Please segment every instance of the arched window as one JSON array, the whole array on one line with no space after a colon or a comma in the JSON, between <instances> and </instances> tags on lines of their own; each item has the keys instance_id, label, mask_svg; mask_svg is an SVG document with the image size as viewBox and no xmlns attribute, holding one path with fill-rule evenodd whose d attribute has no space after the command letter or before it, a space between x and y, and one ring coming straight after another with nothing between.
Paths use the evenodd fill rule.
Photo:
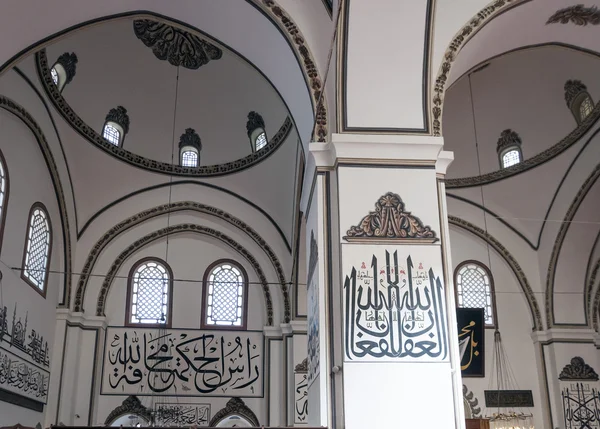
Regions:
<instances>
[{"instance_id":1,"label":"arched window","mask_svg":"<svg viewBox=\"0 0 600 429\"><path fill-rule=\"evenodd\" d=\"M2 241L5 221L6 217L6 210L8 201L9 191L9 183L8 172L6 162L1 151L0 154L0 246L2 245Z\"/></svg>"},{"instance_id":2,"label":"arched window","mask_svg":"<svg viewBox=\"0 0 600 429\"><path fill-rule=\"evenodd\" d=\"M30 211L23 261L22 274L22 278L45 297L51 249L51 226L47 210L43 204L38 202L33 205Z\"/></svg>"},{"instance_id":3,"label":"arched window","mask_svg":"<svg viewBox=\"0 0 600 429\"><path fill-rule=\"evenodd\" d=\"M522 142L520 137L514 130L507 129L502 132L497 144L497 150L501 168L507 168L517 164L521 163L523 159L522 155L521 146Z\"/></svg>"},{"instance_id":4,"label":"arched window","mask_svg":"<svg viewBox=\"0 0 600 429\"><path fill-rule=\"evenodd\" d=\"M184 134L181 135L179 144L180 152L180 165L184 167L198 167L200 159L200 151L202 147L199 135L191 128L187 128Z\"/></svg>"},{"instance_id":5,"label":"arched window","mask_svg":"<svg viewBox=\"0 0 600 429\"><path fill-rule=\"evenodd\" d=\"M251 143L252 151L256 152L262 149L266 146L268 142L267 137L265 130L265 123L261 115L253 111L248 114L248 120L246 125L247 133Z\"/></svg>"},{"instance_id":6,"label":"arched window","mask_svg":"<svg viewBox=\"0 0 600 429\"><path fill-rule=\"evenodd\" d=\"M564 88L565 92L565 100L576 120L578 125L586 119L594 109L594 104L585 84L578 80L568 80L565 84Z\"/></svg>"},{"instance_id":7,"label":"arched window","mask_svg":"<svg viewBox=\"0 0 600 429\"><path fill-rule=\"evenodd\" d=\"M496 327L496 310L493 278L488 268L480 262L474 261L465 261L458 266L455 271L455 282L457 306L461 308L483 308L485 311L485 321L486 327L492 328Z\"/></svg>"},{"instance_id":8,"label":"arched window","mask_svg":"<svg viewBox=\"0 0 600 429\"><path fill-rule=\"evenodd\" d=\"M210 329L220 328L235 329L245 329L247 324L247 276L243 268L233 261L227 260L222 260L214 263L207 270L204 277L204 298L202 327Z\"/></svg>"},{"instance_id":9,"label":"arched window","mask_svg":"<svg viewBox=\"0 0 600 429\"><path fill-rule=\"evenodd\" d=\"M78 59L75 53L63 53L52 67L50 73L53 82L61 93L65 86L65 85L71 82L76 73L76 66Z\"/></svg>"},{"instance_id":10,"label":"arched window","mask_svg":"<svg viewBox=\"0 0 600 429\"><path fill-rule=\"evenodd\" d=\"M110 110L105 119L105 122L102 134L105 140L114 145L121 147L125 136L128 132L130 123L129 117L126 110L123 106L119 106Z\"/></svg>"},{"instance_id":11,"label":"arched window","mask_svg":"<svg viewBox=\"0 0 600 429\"><path fill-rule=\"evenodd\" d=\"M172 284L173 276L170 267L164 262L156 258L146 258L137 262L132 268L128 277L127 316L126 325L137 325L171 327L171 321Z\"/></svg>"}]
</instances>

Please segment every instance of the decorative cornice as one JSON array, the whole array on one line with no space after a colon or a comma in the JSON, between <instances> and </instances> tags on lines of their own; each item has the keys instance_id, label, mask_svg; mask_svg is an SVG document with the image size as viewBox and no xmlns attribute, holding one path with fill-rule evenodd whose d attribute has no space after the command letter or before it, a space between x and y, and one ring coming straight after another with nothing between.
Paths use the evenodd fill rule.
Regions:
<instances>
[{"instance_id":1,"label":"decorative cornice","mask_svg":"<svg viewBox=\"0 0 600 429\"><path fill-rule=\"evenodd\" d=\"M325 142L328 134L328 123L326 103L326 99L323 88L323 82L320 77L315 61L306 41L300 30L289 14L273 0L252 0L256 3L261 5L263 9L277 22L301 61L301 67L310 90L315 118L315 128L313 134L313 141Z\"/></svg>"},{"instance_id":2,"label":"decorative cornice","mask_svg":"<svg viewBox=\"0 0 600 429\"><path fill-rule=\"evenodd\" d=\"M36 55L37 71L47 96L66 121L83 137L100 149L122 161L142 169L157 173L179 176L198 177L215 177L238 172L262 162L283 144L293 127L291 119L287 117L277 133L271 138L263 149L238 160L216 165L188 167L157 161L138 155L108 142L99 134L82 120L72 109L53 83L50 73L45 49L41 49Z\"/></svg>"},{"instance_id":3,"label":"decorative cornice","mask_svg":"<svg viewBox=\"0 0 600 429\"><path fill-rule=\"evenodd\" d=\"M435 83L433 93L432 115L433 119L433 136L441 136L442 130L442 118L445 90L452 65L461 49L473 36L477 31L491 20L502 12L527 0L495 0L476 14L454 37L448 47L444 55Z\"/></svg>"},{"instance_id":4,"label":"decorative cornice","mask_svg":"<svg viewBox=\"0 0 600 429\"><path fill-rule=\"evenodd\" d=\"M546 25L556 23L565 24L572 23L579 26L596 25L600 25L600 13L596 6L587 7L581 4L578 5L570 6L559 10L550 17L546 23Z\"/></svg>"},{"instance_id":5,"label":"decorative cornice","mask_svg":"<svg viewBox=\"0 0 600 429\"><path fill-rule=\"evenodd\" d=\"M303 361L295 366L294 372L297 373L303 374L308 372L308 358L305 358Z\"/></svg>"},{"instance_id":6,"label":"decorative cornice","mask_svg":"<svg viewBox=\"0 0 600 429\"><path fill-rule=\"evenodd\" d=\"M521 146L522 142L520 136L514 131L510 129L505 129L507 130L502 131L501 135L498 140L497 145L497 152L499 153L503 150L509 147Z\"/></svg>"},{"instance_id":7,"label":"decorative cornice","mask_svg":"<svg viewBox=\"0 0 600 429\"><path fill-rule=\"evenodd\" d=\"M199 225L197 224L183 224L175 225L160 229L144 236L130 245L122 252L118 256L112 264L103 281L98 297L96 312L96 316L104 316L105 310L106 300L110 288L118 271L126 260L137 251L152 242L159 239L170 235L189 232L208 236L218 240L226 244L245 258L255 271L263 288L268 326L273 325L273 304L269 289L269 284L265 275L257 260L248 250L233 239L217 230Z\"/></svg>"},{"instance_id":8,"label":"decorative cornice","mask_svg":"<svg viewBox=\"0 0 600 429\"><path fill-rule=\"evenodd\" d=\"M189 69L195 70L213 60L217 60L221 58L223 53L221 49L191 33L165 23L147 19L139 19L133 21L133 27L136 37L143 42L146 46L151 48L155 56L160 60L166 60L171 64L175 66L182 66Z\"/></svg>"},{"instance_id":9,"label":"decorative cornice","mask_svg":"<svg viewBox=\"0 0 600 429\"><path fill-rule=\"evenodd\" d=\"M216 427L218 423L227 417L231 415L238 415L244 418L250 422L252 426L259 427L260 425L258 419L251 409L247 406L241 398L231 398L227 403L225 407L217 412L211 420L209 426L212 427Z\"/></svg>"},{"instance_id":10,"label":"decorative cornice","mask_svg":"<svg viewBox=\"0 0 600 429\"><path fill-rule=\"evenodd\" d=\"M587 88L585 84L584 84L579 80L569 80L564 84L565 97L565 101L570 109L574 100L583 92L587 92Z\"/></svg>"},{"instance_id":11,"label":"decorative cornice","mask_svg":"<svg viewBox=\"0 0 600 429\"><path fill-rule=\"evenodd\" d=\"M585 363L583 358L579 357L573 357L568 365L564 367L559 376L559 380L565 381L570 380L581 380L598 381L599 377L595 370L592 367Z\"/></svg>"},{"instance_id":12,"label":"decorative cornice","mask_svg":"<svg viewBox=\"0 0 600 429\"><path fill-rule=\"evenodd\" d=\"M80 275L76 292L74 306L74 312L84 312L83 305L86 289L97 259L110 242L124 232L150 219L160 216L188 210L216 217L234 226L250 236L267 255L274 268L281 286L284 304L284 320L287 324L291 319L291 306L283 267L276 254L266 241L249 225L225 211L214 207L191 201L182 201L158 206L138 213L126 219L114 226L101 236L89 253Z\"/></svg>"},{"instance_id":13,"label":"decorative cornice","mask_svg":"<svg viewBox=\"0 0 600 429\"><path fill-rule=\"evenodd\" d=\"M0 107L8 111L16 116L24 122L34 134L39 145L50 174L56 194L63 232L63 245L65 249L64 271L65 269L64 281L65 295L64 304L60 304L59 307L70 307L71 295L71 264L72 260L71 245L71 235L65 196L58 169L49 145L39 125L31 115L22 106L10 99L4 96L0 96Z\"/></svg>"},{"instance_id":14,"label":"decorative cornice","mask_svg":"<svg viewBox=\"0 0 600 429\"><path fill-rule=\"evenodd\" d=\"M559 255L569 228L574 217L578 209L589 191L600 176L600 162L586 179L580 188L570 205L566 213L555 240L547 271L546 294L546 312L547 324L549 328L553 327L555 322L554 317L554 292L553 294L556 270ZM585 303L586 306L590 303Z\"/></svg>"},{"instance_id":15,"label":"decorative cornice","mask_svg":"<svg viewBox=\"0 0 600 429\"><path fill-rule=\"evenodd\" d=\"M130 123L130 119L127 113L127 110L122 106L117 106L116 108L112 108L106 116L105 121L109 122L113 122L119 125L123 128L124 134L128 134Z\"/></svg>"},{"instance_id":16,"label":"decorative cornice","mask_svg":"<svg viewBox=\"0 0 600 429\"><path fill-rule=\"evenodd\" d=\"M465 220L455 216L449 215L448 220L449 224L454 225L472 233L488 243L500 254L511 268L516 277L527 300L532 315L533 323L533 331L539 331L543 330L543 325L542 316L534 293L521 267L512 255L496 238L477 226Z\"/></svg>"},{"instance_id":17,"label":"decorative cornice","mask_svg":"<svg viewBox=\"0 0 600 429\"><path fill-rule=\"evenodd\" d=\"M71 53L65 52L58 58L56 62L62 66L65 71L66 75L66 80L65 84L70 83L74 77L76 73L76 65L78 61L77 55L75 53Z\"/></svg>"},{"instance_id":18,"label":"decorative cornice","mask_svg":"<svg viewBox=\"0 0 600 429\"><path fill-rule=\"evenodd\" d=\"M564 152L581 139L592 127L600 117L600 103L597 103L591 113L572 131L564 138L554 145L534 156L512 166L482 175L451 179L446 179L446 189L452 189L479 186L491 183L511 177L529 170L538 166L550 160Z\"/></svg>"},{"instance_id":19,"label":"decorative cornice","mask_svg":"<svg viewBox=\"0 0 600 429\"><path fill-rule=\"evenodd\" d=\"M200 137L193 128L187 128L184 133L180 136L179 147L180 149L184 147L193 147L199 152L201 151L202 147L201 141Z\"/></svg>"},{"instance_id":20,"label":"decorative cornice","mask_svg":"<svg viewBox=\"0 0 600 429\"><path fill-rule=\"evenodd\" d=\"M375 205L375 211L365 216L357 226L351 226L343 240L350 241L375 241L380 240L419 242L423 242L432 243L438 240L435 233L429 226L425 226L419 218L406 211L403 203L399 195L389 192L379 198Z\"/></svg>"},{"instance_id":21,"label":"decorative cornice","mask_svg":"<svg viewBox=\"0 0 600 429\"><path fill-rule=\"evenodd\" d=\"M468 404L471 411L471 418L475 419L480 417L481 408L478 405L478 399L475 397L473 392L471 391L463 384L463 396L465 400Z\"/></svg>"},{"instance_id":22,"label":"decorative cornice","mask_svg":"<svg viewBox=\"0 0 600 429\"><path fill-rule=\"evenodd\" d=\"M310 248L309 259L309 263L307 281L307 288L310 283L315 272L318 261L318 244L315 238L314 234L314 230L311 230Z\"/></svg>"},{"instance_id":23,"label":"decorative cornice","mask_svg":"<svg viewBox=\"0 0 600 429\"><path fill-rule=\"evenodd\" d=\"M127 414L131 414L138 415L143 418L149 423L153 422L152 414L146 407L141 404L141 402L137 396L129 396L123 401L121 405L112 410L106 419L104 424L109 425L115 421L119 417Z\"/></svg>"},{"instance_id":24,"label":"decorative cornice","mask_svg":"<svg viewBox=\"0 0 600 429\"><path fill-rule=\"evenodd\" d=\"M248 118L246 126L247 133L250 138L252 132L258 128L265 129L265 123L263 117L258 113L254 111L248 112Z\"/></svg>"}]
</instances>

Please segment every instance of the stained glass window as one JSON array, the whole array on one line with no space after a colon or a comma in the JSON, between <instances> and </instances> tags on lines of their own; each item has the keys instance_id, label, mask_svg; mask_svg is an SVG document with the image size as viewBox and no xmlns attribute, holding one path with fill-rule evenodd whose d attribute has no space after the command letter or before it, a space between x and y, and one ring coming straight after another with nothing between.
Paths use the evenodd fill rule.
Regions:
<instances>
[{"instance_id":1,"label":"stained glass window","mask_svg":"<svg viewBox=\"0 0 600 429\"><path fill-rule=\"evenodd\" d=\"M582 121L592 112L594 107L590 97L586 96L582 101L579 107L581 121Z\"/></svg>"},{"instance_id":2,"label":"stained glass window","mask_svg":"<svg viewBox=\"0 0 600 429\"><path fill-rule=\"evenodd\" d=\"M151 259L141 261L134 268L130 277L130 311L129 324L147 324L158 325L163 324L167 325L170 317L169 313L171 282L172 281L170 271L166 266L159 261Z\"/></svg>"},{"instance_id":3,"label":"stained glass window","mask_svg":"<svg viewBox=\"0 0 600 429\"><path fill-rule=\"evenodd\" d=\"M521 162L521 155L519 150L515 149L511 149L507 151L502 155L502 167L505 168L518 164Z\"/></svg>"},{"instance_id":4,"label":"stained glass window","mask_svg":"<svg viewBox=\"0 0 600 429\"><path fill-rule=\"evenodd\" d=\"M211 269L205 284L206 292L205 315L204 326L244 327L244 307L246 280L241 268L230 262L224 262Z\"/></svg>"},{"instance_id":5,"label":"stained glass window","mask_svg":"<svg viewBox=\"0 0 600 429\"><path fill-rule=\"evenodd\" d=\"M50 252L51 236L50 225L46 211L41 205L35 205L32 210L29 221L23 269L23 275L28 282L43 292L45 291L48 269L48 263Z\"/></svg>"},{"instance_id":6,"label":"stained glass window","mask_svg":"<svg viewBox=\"0 0 600 429\"><path fill-rule=\"evenodd\" d=\"M494 301L493 280L489 271L485 266L476 262L465 262L458 267L455 273L455 283L457 298L457 306L461 308L483 308L485 311L485 322L486 326L495 326L495 308Z\"/></svg>"},{"instance_id":7,"label":"stained glass window","mask_svg":"<svg viewBox=\"0 0 600 429\"><path fill-rule=\"evenodd\" d=\"M103 137L108 141L116 146L120 146L121 135L120 131L112 124L107 122L104 127L103 133Z\"/></svg>"},{"instance_id":8,"label":"stained glass window","mask_svg":"<svg viewBox=\"0 0 600 429\"><path fill-rule=\"evenodd\" d=\"M183 151L181 155L181 166L188 167L197 167L198 165L198 155L196 151L187 149L189 150L187 150Z\"/></svg>"},{"instance_id":9,"label":"stained glass window","mask_svg":"<svg viewBox=\"0 0 600 429\"><path fill-rule=\"evenodd\" d=\"M262 132L256 137L255 142L255 151L258 151L267 145L266 133L264 132Z\"/></svg>"}]
</instances>

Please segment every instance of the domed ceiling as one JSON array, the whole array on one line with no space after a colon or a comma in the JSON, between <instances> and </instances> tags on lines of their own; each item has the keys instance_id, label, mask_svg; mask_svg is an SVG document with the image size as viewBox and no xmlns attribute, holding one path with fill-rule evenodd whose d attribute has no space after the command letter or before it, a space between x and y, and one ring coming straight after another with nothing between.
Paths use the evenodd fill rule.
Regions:
<instances>
[{"instance_id":1,"label":"domed ceiling","mask_svg":"<svg viewBox=\"0 0 600 429\"><path fill-rule=\"evenodd\" d=\"M262 74L244 59L203 35L196 35L165 23L139 18L128 18L93 26L77 32L49 46L41 55L42 60L46 59L47 67L40 67L47 90L52 89L48 80L49 69L64 52L74 52L77 56L76 75L64 88L61 94L49 92L68 120L77 128L81 127L77 120L72 120L70 110L86 125L100 135L107 113L116 106L124 106L130 119L129 130L124 139L123 150L147 159L140 161L151 168L155 164L150 161L168 164L179 161L179 137L190 127L197 132L201 140L200 170L186 171L177 170L168 172L205 176L212 172L238 171L242 167L257 163L272 151L292 129L291 119L287 108L276 90ZM258 112L264 119L267 138L275 144L254 155L246 127L248 114L253 111ZM130 160L131 154L116 154ZM155 171L170 170L163 165Z\"/></svg>"}]
</instances>

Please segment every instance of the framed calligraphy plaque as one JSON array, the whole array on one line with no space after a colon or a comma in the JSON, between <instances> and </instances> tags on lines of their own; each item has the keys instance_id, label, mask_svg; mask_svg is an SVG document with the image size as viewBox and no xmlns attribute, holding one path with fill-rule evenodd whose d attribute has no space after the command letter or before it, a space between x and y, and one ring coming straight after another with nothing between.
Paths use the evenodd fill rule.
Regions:
<instances>
[{"instance_id":1,"label":"framed calligraphy plaque","mask_svg":"<svg viewBox=\"0 0 600 429\"><path fill-rule=\"evenodd\" d=\"M348 244L343 246L344 293L345 361L418 361L441 362L449 360L445 294L442 276L441 252L439 246L370 246L366 245L358 246Z\"/></svg>"},{"instance_id":2,"label":"framed calligraphy plaque","mask_svg":"<svg viewBox=\"0 0 600 429\"><path fill-rule=\"evenodd\" d=\"M264 340L262 331L238 331L234 332L218 331L171 329L158 331L154 328L133 328L109 327L106 334L101 393L107 395L131 395L144 396L160 394L166 396L214 396L237 397L263 397L264 374Z\"/></svg>"},{"instance_id":3,"label":"framed calligraphy plaque","mask_svg":"<svg viewBox=\"0 0 600 429\"><path fill-rule=\"evenodd\" d=\"M485 310L482 308L457 308L458 340L461 359L461 372L463 377L485 377Z\"/></svg>"},{"instance_id":4,"label":"framed calligraphy plaque","mask_svg":"<svg viewBox=\"0 0 600 429\"><path fill-rule=\"evenodd\" d=\"M47 400L49 380L49 372L36 365L26 361L12 353L0 348L0 388L17 394L41 403L46 404Z\"/></svg>"},{"instance_id":5,"label":"framed calligraphy plaque","mask_svg":"<svg viewBox=\"0 0 600 429\"><path fill-rule=\"evenodd\" d=\"M486 408L509 408L530 407L534 407L532 392L531 390L484 390L485 404Z\"/></svg>"}]
</instances>

